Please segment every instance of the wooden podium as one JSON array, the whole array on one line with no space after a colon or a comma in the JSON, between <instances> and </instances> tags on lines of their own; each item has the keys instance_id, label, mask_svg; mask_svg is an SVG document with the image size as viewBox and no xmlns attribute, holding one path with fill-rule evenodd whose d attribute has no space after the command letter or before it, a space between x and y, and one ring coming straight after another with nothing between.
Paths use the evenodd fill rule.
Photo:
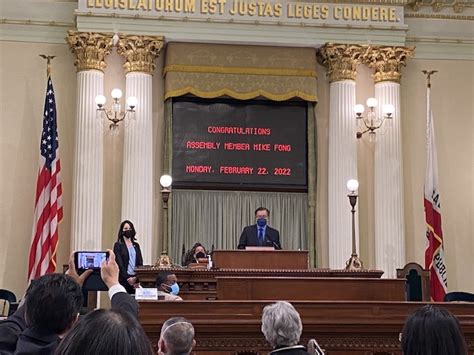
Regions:
<instances>
[{"instance_id":1,"label":"wooden podium","mask_svg":"<svg viewBox=\"0 0 474 355\"><path fill-rule=\"evenodd\" d=\"M212 253L212 259L215 268L222 269L255 269L304 270L308 269L308 251L274 250L270 250L262 247L260 250L255 249L249 250L214 250Z\"/></svg>"}]
</instances>

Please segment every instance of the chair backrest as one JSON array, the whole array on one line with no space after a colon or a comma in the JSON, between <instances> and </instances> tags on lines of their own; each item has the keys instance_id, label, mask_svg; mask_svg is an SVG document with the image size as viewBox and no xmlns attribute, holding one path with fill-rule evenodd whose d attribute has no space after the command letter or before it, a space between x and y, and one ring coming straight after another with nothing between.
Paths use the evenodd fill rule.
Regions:
<instances>
[{"instance_id":1,"label":"chair backrest","mask_svg":"<svg viewBox=\"0 0 474 355\"><path fill-rule=\"evenodd\" d=\"M3 316L8 316L11 314L12 306L13 303L16 303L17 299L14 293L8 290L2 289L0 289L0 300L4 300L1 303L1 312L0 314ZM8 312L6 312L7 306L8 303Z\"/></svg>"},{"instance_id":2,"label":"chair backrest","mask_svg":"<svg viewBox=\"0 0 474 355\"><path fill-rule=\"evenodd\" d=\"M17 301L16 297L14 293L8 290L4 289L0 289L0 299L2 299L6 300L10 303L14 303Z\"/></svg>"},{"instance_id":3,"label":"chair backrest","mask_svg":"<svg viewBox=\"0 0 474 355\"><path fill-rule=\"evenodd\" d=\"M397 269L397 278L401 278L406 279L406 301L423 301L427 302L430 300L429 281L429 271L425 270L422 266L416 263L412 262L407 264L401 269Z\"/></svg>"},{"instance_id":4,"label":"chair backrest","mask_svg":"<svg viewBox=\"0 0 474 355\"><path fill-rule=\"evenodd\" d=\"M444 298L444 302L474 302L474 294L466 292L450 292L446 294Z\"/></svg>"}]
</instances>

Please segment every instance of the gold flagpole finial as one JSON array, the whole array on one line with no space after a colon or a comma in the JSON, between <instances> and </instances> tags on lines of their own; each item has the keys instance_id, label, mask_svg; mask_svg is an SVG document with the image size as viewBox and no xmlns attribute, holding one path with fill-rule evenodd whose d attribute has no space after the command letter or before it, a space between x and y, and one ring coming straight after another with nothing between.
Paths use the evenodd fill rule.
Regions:
<instances>
[{"instance_id":1,"label":"gold flagpole finial","mask_svg":"<svg viewBox=\"0 0 474 355\"><path fill-rule=\"evenodd\" d=\"M427 87L431 88L431 81L430 83L431 76L438 72L437 70L432 70L430 71L426 70L422 70L422 74L423 73L426 75L427 79Z\"/></svg>"},{"instance_id":2,"label":"gold flagpole finial","mask_svg":"<svg viewBox=\"0 0 474 355\"><path fill-rule=\"evenodd\" d=\"M39 55L39 56L47 60L47 76L49 77L51 73L51 60L57 56L50 56L42 54Z\"/></svg>"}]
</instances>

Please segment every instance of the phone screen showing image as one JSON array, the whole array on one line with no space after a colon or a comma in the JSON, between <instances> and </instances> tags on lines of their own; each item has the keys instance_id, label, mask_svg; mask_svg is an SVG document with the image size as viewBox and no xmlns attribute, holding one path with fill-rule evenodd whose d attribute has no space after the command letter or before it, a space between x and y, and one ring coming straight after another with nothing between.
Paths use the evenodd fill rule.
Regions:
<instances>
[{"instance_id":1,"label":"phone screen showing image","mask_svg":"<svg viewBox=\"0 0 474 355\"><path fill-rule=\"evenodd\" d=\"M101 263L106 260L108 256L106 252L82 252L76 252L76 268L84 270L89 269L96 269L96 270L100 269Z\"/></svg>"}]
</instances>

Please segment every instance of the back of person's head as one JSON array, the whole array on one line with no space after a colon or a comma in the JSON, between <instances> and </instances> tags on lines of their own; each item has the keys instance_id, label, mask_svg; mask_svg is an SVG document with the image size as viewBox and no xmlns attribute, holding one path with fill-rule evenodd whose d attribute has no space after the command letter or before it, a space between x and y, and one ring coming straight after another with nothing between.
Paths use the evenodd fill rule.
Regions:
<instances>
[{"instance_id":1,"label":"back of person's head","mask_svg":"<svg viewBox=\"0 0 474 355\"><path fill-rule=\"evenodd\" d=\"M431 305L426 305L416 311L407 318L402 334L402 348L404 355L462 355L467 354L465 340L458 321L456 317L444 308Z\"/></svg>"},{"instance_id":2,"label":"back of person's head","mask_svg":"<svg viewBox=\"0 0 474 355\"><path fill-rule=\"evenodd\" d=\"M273 304L266 306L263 310L261 330L267 340L273 347L282 346L292 346L298 344L302 331L302 323L299 314L296 310L290 303L284 301L280 301Z\"/></svg>"},{"instance_id":3,"label":"back of person's head","mask_svg":"<svg viewBox=\"0 0 474 355\"><path fill-rule=\"evenodd\" d=\"M185 355L190 354L195 343L194 336L195 334L193 325L183 317L175 317L167 320L163 325L161 331L159 343L158 345L161 352L167 355Z\"/></svg>"},{"instance_id":4,"label":"back of person's head","mask_svg":"<svg viewBox=\"0 0 474 355\"><path fill-rule=\"evenodd\" d=\"M78 321L75 326L60 343L55 353L57 355L72 355L95 354L108 355L121 354L150 355L153 353L151 345L144 331L136 318L128 312L118 309L107 310L103 309L99 309L89 313Z\"/></svg>"},{"instance_id":5,"label":"back of person's head","mask_svg":"<svg viewBox=\"0 0 474 355\"><path fill-rule=\"evenodd\" d=\"M83 298L81 287L69 276L62 274L47 274L34 280L28 289L25 304L26 320L29 327L34 327L47 332L52 332L56 334L61 334L70 328L77 318L82 306Z\"/></svg>"}]
</instances>

